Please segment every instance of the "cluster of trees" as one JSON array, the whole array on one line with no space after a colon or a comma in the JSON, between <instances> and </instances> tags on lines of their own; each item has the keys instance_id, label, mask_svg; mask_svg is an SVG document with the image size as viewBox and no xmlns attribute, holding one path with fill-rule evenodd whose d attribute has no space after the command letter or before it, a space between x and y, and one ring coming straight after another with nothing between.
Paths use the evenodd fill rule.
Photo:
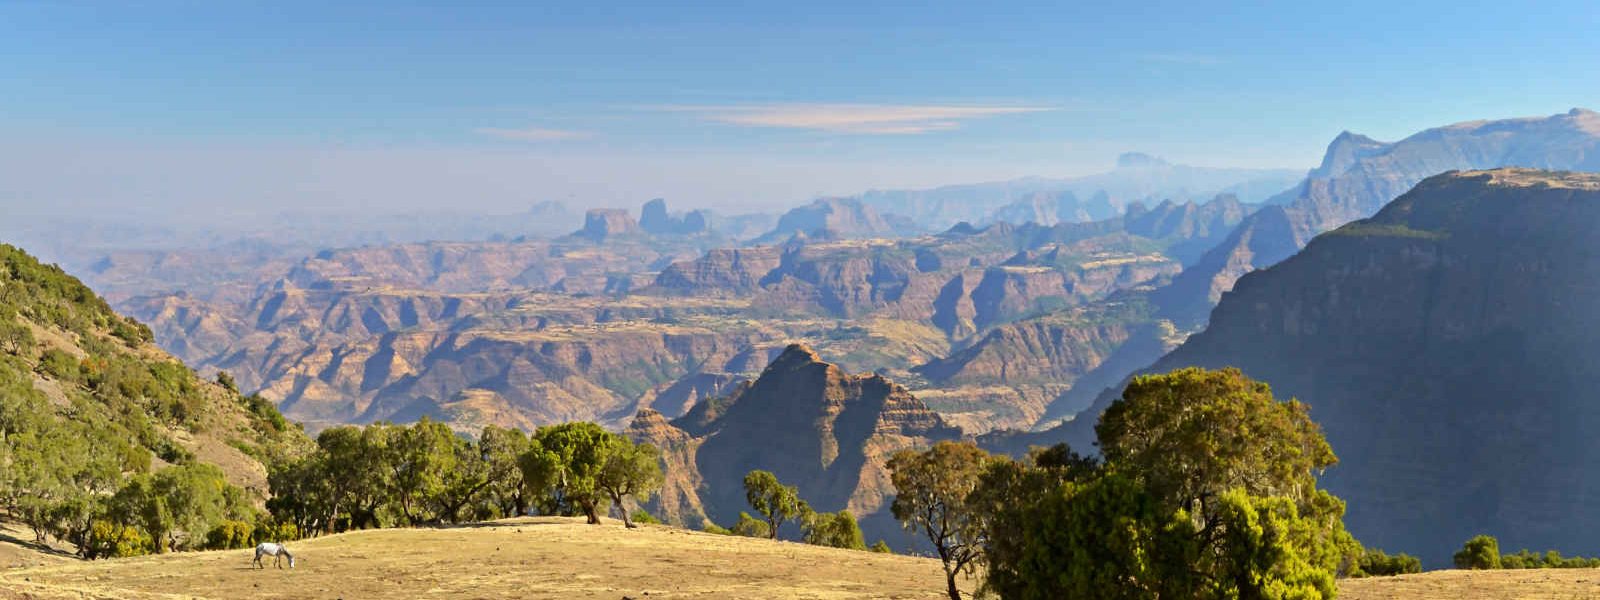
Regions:
<instances>
[{"instance_id":1,"label":"cluster of trees","mask_svg":"<svg viewBox=\"0 0 1600 600\"><path fill-rule=\"evenodd\" d=\"M199 431L212 408L201 380L178 362L150 358L139 350L151 338L148 328L117 315L88 288L53 265L44 265L12 246L0 245L0 510L31 529L37 542L57 541L72 545L80 556L91 558L213 547L207 536L224 523L250 523L250 536L278 534L243 489L229 484L217 468L195 463L193 455L171 437L176 430ZM247 409L253 434L231 442L265 457L267 440L297 435L270 404L248 408L249 400L229 391L224 395Z\"/></svg>"},{"instance_id":2,"label":"cluster of trees","mask_svg":"<svg viewBox=\"0 0 1600 600\"><path fill-rule=\"evenodd\" d=\"M906 526L927 536L945 566L949 597L960 600L957 577L985 568L984 589L1006 598L1332 598L1336 575L1359 572L1363 551L1343 527L1344 502L1316 487L1316 474L1337 460L1302 403L1275 401L1268 387L1233 370L1184 369L1169 374L1136 377L1096 426L1104 460L1082 457L1064 446L1036 450L1020 461L991 455L969 444L944 442L923 451L901 451L888 463L897 494L891 510Z\"/></svg>"},{"instance_id":3,"label":"cluster of trees","mask_svg":"<svg viewBox=\"0 0 1600 600\"><path fill-rule=\"evenodd\" d=\"M833 513L814 511L808 502L801 498L797 486L783 484L773 473L763 470L752 470L743 479L747 502L757 516L753 516L748 512L741 512L737 522L729 529L708 522L703 530L713 533L772 539L778 539L782 526L792 521L799 527L801 540L808 544L831 547L890 553L887 543L881 540L869 548L855 516L846 509Z\"/></svg>"},{"instance_id":4,"label":"cluster of trees","mask_svg":"<svg viewBox=\"0 0 1600 600\"><path fill-rule=\"evenodd\" d=\"M1456 552L1453 557L1453 563L1459 569L1528 569L1551 568L1600 568L1600 558L1584 557L1563 557L1560 552L1552 550L1537 554L1525 548L1514 554L1500 554L1498 539L1488 535L1478 535L1468 540L1460 551Z\"/></svg>"},{"instance_id":5,"label":"cluster of trees","mask_svg":"<svg viewBox=\"0 0 1600 600\"><path fill-rule=\"evenodd\" d=\"M538 428L531 436L519 430L489 426L474 440L458 435L442 423L425 418L409 426L381 423L363 427L345 426L325 430L316 438L317 451L277 468L268 476L273 498L266 504L274 516L308 533L329 533L351 529L476 521L529 514L585 515L589 523L598 524L602 513L616 507L628 528L634 525L625 504L647 499L662 484L658 450L584 421Z\"/></svg>"}]
</instances>

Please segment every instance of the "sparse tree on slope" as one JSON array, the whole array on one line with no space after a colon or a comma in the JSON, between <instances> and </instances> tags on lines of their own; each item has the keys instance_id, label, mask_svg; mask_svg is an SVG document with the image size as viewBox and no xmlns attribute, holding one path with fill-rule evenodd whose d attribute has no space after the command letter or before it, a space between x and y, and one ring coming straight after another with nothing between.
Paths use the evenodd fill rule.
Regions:
<instances>
[{"instance_id":1,"label":"sparse tree on slope","mask_svg":"<svg viewBox=\"0 0 1600 600\"><path fill-rule=\"evenodd\" d=\"M649 444L635 443L623 436L612 434L611 443L606 446L607 454L597 484L600 490L607 494L621 515L627 528L635 528L623 500L631 496L639 501L647 500L662 484L661 460L658 450Z\"/></svg>"},{"instance_id":2,"label":"sparse tree on slope","mask_svg":"<svg viewBox=\"0 0 1600 600\"><path fill-rule=\"evenodd\" d=\"M744 479L747 502L768 524L768 538L777 539L780 527L784 522L802 515L802 503L796 486L782 484L773 473L763 470L755 470L748 473Z\"/></svg>"},{"instance_id":3,"label":"sparse tree on slope","mask_svg":"<svg viewBox=\"0 0 1600 600\"><path fill-rule=\"evenodd\" d=\"M968 497L977 489L980 477L991 460L989 454L969 443L941 442L924 451L903 450L895 454L887 464L897 493L890 510L909 529L922 532L934 546L943 564L947 580L947 593L952 600L961 600L961 595L956 583L958 575L971 572L981 560L985 531L982 516L969 508Z\"/></svg>"}]
</instances>

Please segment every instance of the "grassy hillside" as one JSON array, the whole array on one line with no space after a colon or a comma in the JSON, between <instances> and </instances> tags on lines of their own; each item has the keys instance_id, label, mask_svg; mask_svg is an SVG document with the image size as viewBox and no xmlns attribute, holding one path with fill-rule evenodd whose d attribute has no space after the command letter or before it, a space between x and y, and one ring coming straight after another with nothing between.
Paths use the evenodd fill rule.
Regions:
<instances>
[{"instance_id":1,"label":"grassy hillside","mask_svg":"<svg viewBox=\"0 0 1600 600\"><path fill-rule=\"evenodd\" d=\"M108 498L130 480L177 465L192 466L195 476L214 476L237 488L235 504L260 504L267 492L267 465L309 449L309 438L263 399L242 396L229 386L202 380L193 371L152 345L149 328L113 312L105 301L75 278L10 246L0 245L0 511L0 522L26 521L34 530L34 541L43 543L45 535L80 541Z\"/></svg>"}]
</instances>

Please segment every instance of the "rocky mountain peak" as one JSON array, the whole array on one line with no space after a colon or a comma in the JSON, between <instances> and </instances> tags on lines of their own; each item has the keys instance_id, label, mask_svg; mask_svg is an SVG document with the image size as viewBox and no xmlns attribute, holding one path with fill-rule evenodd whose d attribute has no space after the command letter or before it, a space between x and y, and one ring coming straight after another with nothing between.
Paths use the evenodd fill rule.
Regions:
<instances>
[{"instance_id":1,"label":"rocky mountain peak","mask_svg":"<svg viewBox=\"0 0 1600 600\"><path fill-rule=\"evenodd\" d=\"M639 225L645 232L656 235L686 235L706 232L709 227L709 220L706 211L698 210L679 215L670 214L665 199L658 198L648 201L642 208Z\"/></svg>"},{"instance_id":2,"label":"rocky mountain peak","mask_svg":"<svg viewBox=\"0 0 1600 600\"><path fill-rule=\"evenodd\" d=\"M1158 157L1149 154L1138 152L1129 152L1121 154L1117 158L1117 169L1158 168L1172 166L1168 162Z\"/></svg>"},{"instance_id":3,"label":"rocky mountain peak","mask_svg":"<svg viewBox=\"0 0 1600 600\"><path fill-rule=\"evenodd\" d=\"M1390 145L1364 135L1354 133L1347 130L1342 132L1330 142L1320 166L1313 170L1311 176L1321 178L1335 177L1345 172L1360 159L1380 153Z\"/></svg>"}]
</instances>

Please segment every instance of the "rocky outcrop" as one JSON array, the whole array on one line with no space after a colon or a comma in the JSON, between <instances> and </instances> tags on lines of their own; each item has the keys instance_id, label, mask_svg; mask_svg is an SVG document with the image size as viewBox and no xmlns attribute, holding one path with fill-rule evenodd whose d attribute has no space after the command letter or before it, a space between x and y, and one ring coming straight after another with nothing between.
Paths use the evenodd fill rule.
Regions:
<instances>
[{"instance_id":1,"label":"rocky outcrop","mask_svg":"<svg viewBox=\"0 0 1600 600\"><path fill-rule=\"evenodd\" d=\"M1580 551L1600 533L1600 520L1589 518L1588 497L1600 484L1592 465L1600 456L1600 442L1590 425L1600 420L1600 407L1587 400L1598 382L1592 366L1600 352L1600 313L1592 299L1600 284L1600 256L1592 250L1600 234L1600 176L1510 169L1446 174L1426 180L1373 216L1319 236L1292 259L1242 278L1215 310L1210 326L1150 368L1157 372L1185 366L1236 366L1271 385L1279 398L1296 397L1309 404L1341 461L1324 478L1325 487L1348 502L1347 526L1365 544L1417 552L1428 565L1443 565L1464 538L1493 531L1506 546ZM1109 396L1058 434L1083 449L1092 437L1092 417L1112 400Z\"/></svg>"},{"instance_id":2,"label":"rocky outcrop","mask_svg":"<svg viewBox=\"0 0 1600 600\"><path fill-rule=\"evenodd\" d=\"M1513 166L1586 171L1600 171L1600 113L1575 108L1569 113L1550 117L1468 122L1427 130L1391 144L1381 144L1363 136L1343 133L1331 144L1322 165L1297 187L1242 222L1222 244L1211 250L1155 298L1174 319L1190 327L1203 323L1209 310L1240 276L1254 269L1265 268L1293 254L1317 234L1369 215L1425 178L1452 169L1478 169Z\"/></svg>"},{"instance_id":3,"label":"rocky outcrop","mask_svg":"<svg viewBox=\"0 0 1600 600\"><path fill-rule=\"evenodd\" d=\"M641 398L640 403L669 418L675 418L683 415L696 405L710 399L725 396L741 384L749 380L740 374L698 372L685 377L652 391Z\"/></svg>"},{"instance_id":4,"label":"rocky outcrop","mask_svg":"<svg viewBox=\"0 0 1600 600\"><path fill-rule=\"evenodd\" d=\"M731 523L746 506L742 485L743 476L753 469L771 470L781 481L797 485L802 496L818 511L848 510L863 518L863 526L890 532L894 525L885 513L892 489L885 463L893 451L960 437L960 432L902 387L877 374L852 375L823 360L807 346L791 344L750 384L739 388L729 397L710 402L665 427L656 411L641 411L628 431L637 439L662 445L669 470L676 466L683 471L667 475L671 485L664 491L661 508L677 512L683 522L692 523L697 516L689 507L703 507L703 515L719 523Z\"/></svg>"},{"instance_id":5,"label":"rocky outcrop","mask_svg":"<svg viewBox=\"0 0 1600 600\"><path fill-rule=\"evenodd\" d=\"M690 235L704 233L709 230L709 216L706 210L698 210L680 215L673 215L668 212L665 200L658 198L648 202L643 206L639 223L642 230L653 235Z\"/></svg>"},{"instance_id":6,"label":"rocky outcrop","mask_svg":"<svg viewBox=\"0 0 1600 600\"><path fill-rule=\"evenodd\" d=\"M574 235L597 241L604 240L611 237L633 235L644 231L636 220L624 209L615 209L596 208L586 211L584 227Z\"/></svg>"}]
</instances>

